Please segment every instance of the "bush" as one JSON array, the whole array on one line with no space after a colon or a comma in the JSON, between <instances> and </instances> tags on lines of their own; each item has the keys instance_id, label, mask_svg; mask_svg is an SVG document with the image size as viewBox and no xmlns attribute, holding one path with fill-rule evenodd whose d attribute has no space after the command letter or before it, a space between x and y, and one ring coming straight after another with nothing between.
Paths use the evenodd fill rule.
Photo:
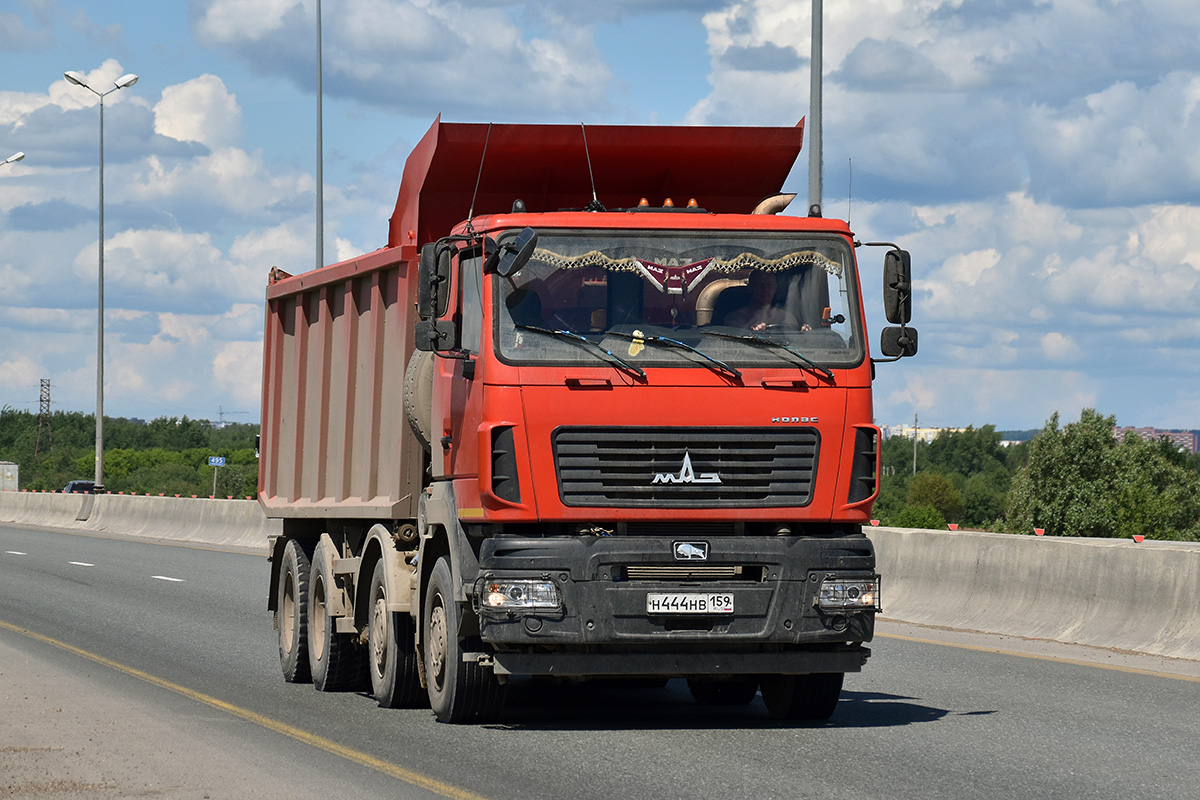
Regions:
<instances>
[{"instance_id":1,"label":"bush","mask_svg":"<svg viewBox=\"0 0 1200 800\"><path fill-rule=\"evenodd\" d=\"M945 520L960 521L964 506L962 496L954 487L952 480L947 476L935 473L923 472L913 477L909 484L907 503L909 507L932 507L943 520L942 524L944 528Z\"/></svg>"},{"instance_id":2,"label":"bush","mask_svg":"<svg viewBox=\"0 0 1200 800\"><path fill-rule=\"evenodd\" d=\"M941 513L931 505L909 505L902 509L893 522L894 527L941 530L947 529L947 522Z\"/></svg>"}]
</instances>

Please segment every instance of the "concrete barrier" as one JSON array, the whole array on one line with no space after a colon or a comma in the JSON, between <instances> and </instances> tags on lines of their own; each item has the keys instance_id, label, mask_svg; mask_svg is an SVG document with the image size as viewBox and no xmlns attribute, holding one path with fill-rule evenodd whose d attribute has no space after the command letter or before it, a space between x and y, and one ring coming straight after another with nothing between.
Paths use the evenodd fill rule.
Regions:
<instances>
[{"instance_id":1,"label":"concrete barrier","mask_svg":"<svg viewBox=\"0 0 1200 800\"><path fill-rule=\"evenodd\" d=\"M265 553L269 535L281 532L281 521L266 518L256 501L198 498L155 497L127 495L100 495L0 492L0 523L72 531L101 533L163 541L179 542Z\"/></svg>"},{"instance_id":2,"label":"concrete barrier","mask_svg":"<svg viewBox=\"0 0 1200 800\"><path fill-rule=\"evenodd\" d=\"M1200 544L1187 543L1021 536L991 533L870 527L866 531L875 544L882 581L883 617L906 622L1050 640L1200 660ZM0 523L109 534L264 552L269 535L281 531L281 521L266 519L256 501L104 495L100 496L0 492Z\"/></svg>"},{"instance_id":3,"label":"concrete barrier","mask_svg":"<svg viewBox=\"0 0 1200 800\"><path fill-rule=\"evenodd\" d=\"M1074 643L1175 657L1200 660L1200 544L1190 543L1024 536L991 533L879 528L866 531L876 545L878 569L882 576L883 617L907 622Z\"/></svg>"}]
</instances>

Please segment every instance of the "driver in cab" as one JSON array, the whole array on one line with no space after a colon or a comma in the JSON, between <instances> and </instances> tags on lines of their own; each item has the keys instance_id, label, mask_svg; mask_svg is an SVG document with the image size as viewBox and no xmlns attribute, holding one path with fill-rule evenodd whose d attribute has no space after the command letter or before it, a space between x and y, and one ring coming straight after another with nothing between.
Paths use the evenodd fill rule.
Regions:
<instances>
[{"instance_id":1,"label":"driver in cab","mask_svg":"<svg viewBox=\"0 0 1200 800\"><path fill-rule=\"evenodd\" d=\"M790 312L775 302L778 285L777 278L773 273L756 270L749 277L750 300L748 304L729 313L726 319L726 324L755 331L762 331L774 326L780 326L804 331L812 329L807 325L801 325L800 321Z\"/></svg>"}]
</instances>

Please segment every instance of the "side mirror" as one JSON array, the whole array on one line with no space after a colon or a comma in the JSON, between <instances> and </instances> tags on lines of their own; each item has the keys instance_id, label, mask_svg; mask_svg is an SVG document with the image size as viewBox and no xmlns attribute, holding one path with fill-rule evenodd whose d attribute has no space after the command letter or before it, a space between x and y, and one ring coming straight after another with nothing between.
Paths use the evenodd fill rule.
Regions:
<instances>
[{"instance_id":1,"label":"side mirror","mask_svg":"<svg viewBox=\"0 0 1200 800\"><path fill-rule=\"evenodd\" d=\"M534 229L526 227L511 240L501 245L499 251L499 258L494 265L495 272L502 277L509 277L521 269L531 258L537 245L538 235Z\"/></svg>"},{"instance_id":2,"label":"side mirror","mask_svg":"<svg viewBox=\"0 0 1200 800\"><path fill-rule=\"evenodd\" d=\"M903 325L911 321L912 305L911 260L909 252L901 249L894 249L887 252L884 265L884 290L883 295L886 318L889 322Z\"/></svg>"},{"instance_id":3,"label":"side mirror","mask_svg":"<svg viewBox=\"0 0 1200 800\"><path fill-rule=\"evenodd\" d=\"M883 355L894 358L909 357L916 355L918 348L918 334L916 329L903 327L885 327L881 332L881 344L880 349Z\"/></svg>"},{"instance_id":4,"label":"side mirror","mask_svg":"<svg viewBox=\"0 0 1200 800\"><path fill-rule=\"evenodd\" d=\"M424 245L421 250L418 274L417 311L421 319L426 320L440 317L445 314L448 305L450 281L451 247L443 241Z\"/></svg>"},{"instance_id":5,"label":"side mirror","mask_svg":"<svg viewBox=\"0 0 1200 800\"><path fill-rule=\"evenodd\" d=\"M415 327L415 346L417 350L442 352L456 349L458 345L458 329L453 321L431 319L418 322Z\"/></svg>"}]
</instances>

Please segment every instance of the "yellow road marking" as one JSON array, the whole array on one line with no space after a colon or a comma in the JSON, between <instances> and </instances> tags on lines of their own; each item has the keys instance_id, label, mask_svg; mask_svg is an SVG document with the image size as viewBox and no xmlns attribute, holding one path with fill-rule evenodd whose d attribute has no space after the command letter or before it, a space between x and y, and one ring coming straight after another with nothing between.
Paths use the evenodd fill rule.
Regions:
<instances>
[{"instance_id":1,"label":"yellow road marking","mask_svg":"<svg viewBox=\"0 0 1200 800\"><path fill-rule=\"evenodd\" d=\"M13 632L66 651L229 714L400 780L438 795L456 800L486 800L483 797L394 764L346 747L335 742L171 682L96 654L1 620L0 627Z\"/></svg>"},{"instance_id":2,"label":"yellow road marking","mask_svg":"<svg viewBox=\"0 0 1200 800\"><path fill-rule=\"evenodd\" d=\"M1039 654L1027 653L986 646L963 644L903 635L875 632L876 637L907 641L917 643L938 645L973 651L1025 658L1079 666L1090 667L1134 674L1200 683L1200 677L1173 674L1138 668L1087 661Z\"/></svg>"}]
</instances>

